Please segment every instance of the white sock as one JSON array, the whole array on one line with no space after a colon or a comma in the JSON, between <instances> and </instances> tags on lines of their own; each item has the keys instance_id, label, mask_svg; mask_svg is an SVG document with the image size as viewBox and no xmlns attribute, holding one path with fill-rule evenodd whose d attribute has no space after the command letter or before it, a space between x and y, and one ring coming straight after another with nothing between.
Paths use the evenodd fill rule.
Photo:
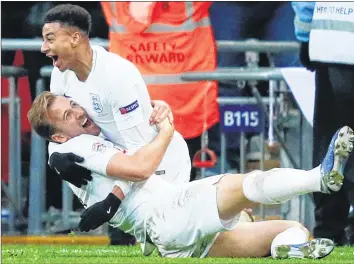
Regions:
<instances>
[{"instance_id":1,"label":"white sock","mask_svg":"<svg viewBox=\"0 0 354 264\"><path fill-rule=\"evenodd\" d=\"M247 175L243 182L243 190L245 197L249 200L257 203L268 204L282 203L296 196L313 192L319 192L321 188L321 179L320 166L308 171L288 168L280 168L267 171L256 171Z\"/></svg>"},{"instance_id":2,"label":"white sock","mask_svg":"<svg viewBox=\"0 0 354 264\"><path fill-rule=\"evenodd\" d=\"M275 237L272 242L271 247L271 255L274 259L275 258L275 254L274 250L276 246L283 245L288 245L301 244L307 242L309 238L309 234L306 231L299 227L291 227L282 232Z\"/></svg>"}]
</instances>

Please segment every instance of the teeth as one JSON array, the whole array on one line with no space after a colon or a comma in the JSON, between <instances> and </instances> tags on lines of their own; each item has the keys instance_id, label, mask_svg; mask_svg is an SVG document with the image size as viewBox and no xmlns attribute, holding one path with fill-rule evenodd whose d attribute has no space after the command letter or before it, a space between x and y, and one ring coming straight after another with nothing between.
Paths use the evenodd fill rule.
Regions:
<instances>
[{"instance_id":1,"label":"teeth","mask_svg":"<svg viewBox=\"0 0 354 264\"><path fill-rule=\"evenodd\" d=\"M85 118L82 123L82 125L83 127L86 123L88 119L86 118Z\"/></svg>"}]
</instances>

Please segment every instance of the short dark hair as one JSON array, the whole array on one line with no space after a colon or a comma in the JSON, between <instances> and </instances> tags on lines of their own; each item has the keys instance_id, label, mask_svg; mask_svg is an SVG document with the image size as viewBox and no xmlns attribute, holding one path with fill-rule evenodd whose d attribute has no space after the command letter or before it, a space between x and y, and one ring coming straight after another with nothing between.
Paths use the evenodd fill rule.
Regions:
<instances>
[{"instance_id":1,"label":"short dark hair","mask_svg":"<svg viewBox=\"0 0 354 264\"><path fill-rule=\"evenodd\" d=\"M57 22L65 26L76 27L78 28L89 36L92 21L91 16L87 10L77 5L67 4L61 4L49 10L46 14L44 19L44 23L53 23Z\"/></svg>"}]
</instances>

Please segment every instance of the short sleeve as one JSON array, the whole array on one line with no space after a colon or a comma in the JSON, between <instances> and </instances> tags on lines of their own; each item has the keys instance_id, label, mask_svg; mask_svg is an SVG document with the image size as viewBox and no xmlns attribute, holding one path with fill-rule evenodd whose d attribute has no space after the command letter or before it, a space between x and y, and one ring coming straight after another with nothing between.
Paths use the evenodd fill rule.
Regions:
<instances>
[{"instance_id":1,"label":"short sleeve","mask_svg":"<svg viewBox=\"0 0 354 264\"><path fill-rule=\"evenodd\" d=\"M111 76L122 76L113 81L111 81L107 88L107 93L108 103L112 110L119 131L134 127L142 123L144 119L143 116L143 110L142 103L139 99L138 87L142 85L146 86L142 77L140 73L136 67L130 62L126 60L120 59L123 63L118 65L121 67L112 67L111 72Z\"/></svg>"},{"instance_id":2,"label":"short sleeve","mask_svg":"<svg viewBox=\"0 0 354 264\"><path fill-rule=\"evenodd\" d=\"M103 139L99 137L85 134L76 137L64 143L60 144L52 144L49 148L50 156L53 152L66 153L71 152L75 154L84 158L84 162L78 164L90 170L102 175L106 175L106 169L110 159L117 153L121 151L114 147L112 143Z\"/></svg>"},{"instance_id":3,"label":"short sleeve","mask_svg":"<svg viewBox=\"0 0 354 264\"><path fill-rule=\"evenodd\" d=\"M50 92L56 95L62 95L64 92L64 88L63 73L60 72L58 68L54 67L51 74L50 85Z\"/></svg>"}]
</instances>

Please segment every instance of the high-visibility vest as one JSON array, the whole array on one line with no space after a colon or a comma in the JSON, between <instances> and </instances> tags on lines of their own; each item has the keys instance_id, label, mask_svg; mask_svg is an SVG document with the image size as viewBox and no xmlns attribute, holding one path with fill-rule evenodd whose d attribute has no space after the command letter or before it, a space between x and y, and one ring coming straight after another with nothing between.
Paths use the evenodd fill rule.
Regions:
<instances>
[{"instance_id":1,"label":"high-visibility vest","mask_svg":"<svg viewBox=\"0 0 354 264\"><path fill-rule=\"evenodd\" d=\"M317 61L321 62L347 64L354 65L354 2L316 2L311 25L309 48L309 53L311 61Z\"/></svg>"},{"instance_id":2,"label":"high-visibility vest","mask_svg":"<svg viewBox=\"0 0 354 264\"><path fill-rule=\"evenodd\" d=\"M207 2L155 2L150 6L149 15L150 20L147 24L137 21L131 14L129 7L130 2L101 2L106 19L110 29L109 38L109 51L116 53L134 63L142 74L152 99L163 100L170 104L174 117L176 130L180 132L184 138L193 138L201 135L204 130L219 122L219 113L217 101L218 91L217 82L202 81L188 82L181 79L182 72L198 71L202 72L216 70L216 46L209 18L209 8L211 3Z\"/></svg>"}]
</instances>

